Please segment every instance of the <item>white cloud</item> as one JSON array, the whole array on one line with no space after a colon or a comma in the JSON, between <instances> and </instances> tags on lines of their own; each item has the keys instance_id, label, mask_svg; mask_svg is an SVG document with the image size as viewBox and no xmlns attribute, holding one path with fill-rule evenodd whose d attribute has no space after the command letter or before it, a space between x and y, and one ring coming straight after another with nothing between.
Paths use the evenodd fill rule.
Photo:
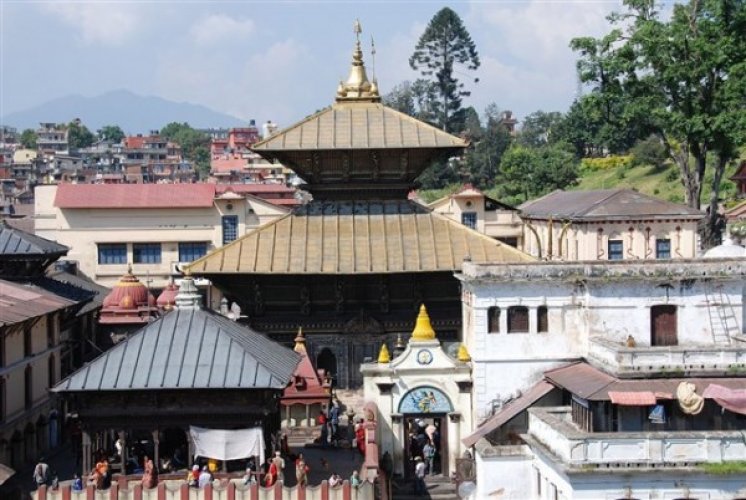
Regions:
<instances>
[{"instance_id":1,"label":"white cloud","mask_svg":"<svg viewBox=\"0 0 746 500\"><path fill-rule=\"evenodd\" d=\"M197 44L203 46L208 46L217 44L228 41L233 41L245 39L253 33L255 29L255 24L253 20L248 18L244 19L238 19L222 14L213 14L201 19L191 27L190 32Z\"/></svg>"},{"instance_id":2,"label":"white cloud","mask_svg":"<svg viewBox=\"0 0 746 500\"><path fill-rule=\"evenodd\" d=\"M55 2L39 4L39 8L44 12L53 16L57 16L64 22L77 30L77 38L87 44L121 45L132 39L142 26L142 4L130 3L84 3L80 2L72 3Z\"/></svg>"}]
</instances>

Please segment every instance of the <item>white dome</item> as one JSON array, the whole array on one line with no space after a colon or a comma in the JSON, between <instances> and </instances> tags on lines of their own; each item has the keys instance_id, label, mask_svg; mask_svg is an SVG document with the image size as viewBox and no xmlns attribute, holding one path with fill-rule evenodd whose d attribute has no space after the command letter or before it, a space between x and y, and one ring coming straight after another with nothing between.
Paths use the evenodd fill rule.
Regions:
<instances>
[{"instance_id":1,"label":"white dome","mask_svg":"<svg viewBox=\"0 0 746 500\"><path fill-rule=\"evenodd\" d=\"M728 235L726 237L723 243L706 251L703 256L705 258L731 258L746 257L746 248L735 243L732 240Z\"/></svg>"}]
</instances>

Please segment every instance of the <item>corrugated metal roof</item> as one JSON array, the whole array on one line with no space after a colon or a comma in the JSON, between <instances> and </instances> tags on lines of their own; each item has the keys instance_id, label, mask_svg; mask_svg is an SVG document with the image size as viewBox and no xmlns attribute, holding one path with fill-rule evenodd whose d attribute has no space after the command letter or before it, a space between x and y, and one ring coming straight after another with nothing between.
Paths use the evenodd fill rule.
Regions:
<instances>
[{"instance_id":1,"label":"corrugated metal roof","mask_svg":"<svg viewBox=\"0 0 746 500\"><path fill-rule=\"evenodd\" d=\"M298 354L245 327L207 310L192 308L177 308L144 327L59 383L52 391L61 392L178 389L283 389L291 378L299 360Z\"/></svg>"},{"instance_id":2,"label":"corrugated metal roof","mask_svg":"<svg viewBox=\"0 0 746 500\"><path fill-rule=\"evenodd\" d=\"M466 447L470 447L477 443L480 439L488 435L496 430L533 404L552 390L555 386L543 380L533 386L521 396L507 404L503 409L488 419L473 433L462 440Z\"/></svg>"},{"instance_id":3,"label":"corrugated metal roof","mask_svg":"<svg viewBox=\"0 0 746 500\"><path fill-rule=\"evenodd\" d=\"M17 255L38 255L59 254L63 255L67 253L69 248L60 244L10 226L3 221L0 225L0 256Z\"/></svg>"},{"instance_id":4,"label":"corrugated metal roof","mask_svg":"<svg viewBox=\"0 0 746 500\"><path fill-rule=\"evenodd\" d=\"M316 202L300 207L292 214L256 229L230 244L218 249L189 265L189 271L196 275L217 273L302 274L350 274L447 271L459 270L465 257L476 263L523 262L534 261L533 257L440 215L436 214L413 202L403 200L379 202Z\"/></svg>"},{"instance_id":5,"label":"corrugated metal roof","mask_svg":"<svg viewBox=\"0 0 746 500\"><path fill-rule=\"evenodd\" d=\"M0 327L18 323L75 305L76 301L58 295L34 285L13 283L0 279Z\"/></svg>"},{"instance_id":6,"label":"corrugated metal roof","mask_svg":"<svg viewBox=\"0 0 746 500\"><path fill-rule=\"evenodd\" d=\"M74 208L134 208L199 208L212 207L216 191L215 185L208 183L193 184L182 183L178 184L62 184L58 185L54 203L56 207L69 209Z\"/></svg>"},{"instance_id":7,"label":"corrugated metal roof","mask_svg":"<svg viewBox=\"0 0 746 500\"><path fill-rule=\"evenodd\" d=\"M421 121L379 103L363 102L351 102L347 103L337 103L253 145L251 149L261 152L265 151L379 149L448 148L462 148L467 146L466 141Z\"/></svg>"},{"instance_id":8,"label":"corrugated metal roof","mask_svg":"<svg viewBox=\"0 0 746 500\"><path fill-rule=\"evenodd\" d=\"M721 385L731 389L746 389L746 377L738 378L665 378L643 379L618 379L609 375L586 363L581 362L551 370L545 373L545 378L556 385L565 389L585 399L597 401L611 400L609 392L650 392L658 396L662 396L666 394L675 394L680 383L687 382L695 384L697 393L701 394L712 383Z\"/></svg>"},{"instance_id":9,"label":"corrugated metal roof","mask_svg":"<svg viewBox=\"0 0 746 500\"><path fill-rule=\"evenodd\" d=\"M700 219L705 215L701 212L682 204L672 203L628 189L612 189L610 190L575 191L555 191L539 199L527 202L519 207L524 217L533 218L545 218L552 217L556 219L579 220L589 219L594 220L616 218L674 217L692 219Z\"/></svg>"}]
</instances>

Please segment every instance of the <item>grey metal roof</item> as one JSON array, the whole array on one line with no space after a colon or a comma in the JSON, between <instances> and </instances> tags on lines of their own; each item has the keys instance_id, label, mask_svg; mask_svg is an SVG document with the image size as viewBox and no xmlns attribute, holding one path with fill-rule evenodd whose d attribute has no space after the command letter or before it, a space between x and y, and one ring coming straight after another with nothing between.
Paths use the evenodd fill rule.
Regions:
<instances>
[{"instance_id":1,"label":"grey metal roof","mask_svg":"<svg viewBox=\"0 0 746 500\"><path fill-rule=\"evenodd\" d=\"M536 200L526 202L519 207L524 218L549 218L575 220L595 220L619 218L673 218L700 219L705 215L701 212L682 204L673 203L637 192L629 189L610 189L608 190L576 191L555 191Z\"/></svg>"},{"instance_id":2,"label":"grey metal roof","mask_svg":"<svg viewBox=\"0 0 746 500\"><path fill-rule=\"evenodd\" d=\"M0 225L0 256L5 255L34 255L59 254L63 255L67 253L69 248L60 244L10 226L3 221Z\"/></svg>"},{"instance_id":3,"label":"grey metal roof","mask_svg":"<svg viewBox=\"0 0 746 500\"><path fill-rule=\"evenodd\" d=\"M208 310L192 308L177 308L151 323L60 382L52 391L57 392L182 389L283 389L290 380L300 359L297 353L274 342L263 335Z\"/></svg>"}]
</instances>

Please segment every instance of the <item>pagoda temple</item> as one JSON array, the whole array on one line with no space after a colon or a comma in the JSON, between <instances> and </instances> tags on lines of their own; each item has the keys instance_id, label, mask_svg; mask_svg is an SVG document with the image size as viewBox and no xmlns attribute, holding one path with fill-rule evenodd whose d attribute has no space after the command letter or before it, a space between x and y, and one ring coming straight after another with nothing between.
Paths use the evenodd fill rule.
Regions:
<instances>
[{"instance_id":1,"label":"pagoda temple","mask_svg":"<svg viewBox=\"0 0 746 500\"><path fill-rule=\"evenodd\" d=\"M531 257L409 200L407 194L416 186L415 179L434 162L459 155L469 145L464 140L382 104L376 81L367 77L356 23L356 41L348 80L339 83L334 104L254 145L253 150L268 160L288 166L304 179L313 201L190 264L191 274L209 279L229 299L238 303L251 326L290 346L299 325L307 335L307 352L318 368L331 373L336 388L358 388L362 383L360 364L375 359L381 343L393 344L398 335L409 331L411 318L422 303L428 304L433 325L447 347L460 340L462 319L459 282L453 277L465 260L493 263L531 261Z\"/></svg>"}]
</instances>

